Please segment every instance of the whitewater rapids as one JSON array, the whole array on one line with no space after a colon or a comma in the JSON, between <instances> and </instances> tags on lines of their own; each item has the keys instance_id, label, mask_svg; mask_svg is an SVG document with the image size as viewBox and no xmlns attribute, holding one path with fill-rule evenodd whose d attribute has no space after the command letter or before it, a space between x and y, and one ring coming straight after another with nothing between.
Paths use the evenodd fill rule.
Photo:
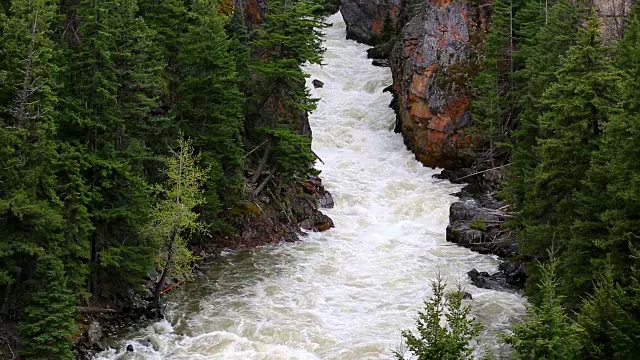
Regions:
<instances>
[{"instance_id":1,"label":"whitewater rapids","mask_svg":"<svg viewBox=\"0 0 640 360\"><path fill-rule=\"evenodd\" d=\"M523 314L525 300L520 295L481 289L472 286L465 274L469 269L494 272L498 263L494 257L478 254L445 242L449 206L460 187L431 177L438 172L422 166L406 148L400 135L392 132L395 116L388 105L392 97L381 90L392 83L390 69L371 66L366 56L367 46L346 40L345 24L338 13L327 20L333 25L326 30L325 45L327 49L323 66L307 66L309 88L313 79L324 81L324 88L312 89L312 96L322 99L310 118L313 135L313 149L325 162L318 165L325 185L335 198L336 208L323 211L335 221L335 228L323 233L311 233L300 242L225 254L204 267L205 276L187 284L169 298L168 319L142 329L128 331L112 343L113 348L97 355L94 359L219 359L223 360L276 359L390 359L400 343L400 330L412 327L423 298L430 293L430 284L439 270L451 286L460 281L472 295L473 314L486 326L480 341L494 348L495 333L503 330ZM127 345L134 346L135 353L125 352Z\"/></svg>"}]
</instances>

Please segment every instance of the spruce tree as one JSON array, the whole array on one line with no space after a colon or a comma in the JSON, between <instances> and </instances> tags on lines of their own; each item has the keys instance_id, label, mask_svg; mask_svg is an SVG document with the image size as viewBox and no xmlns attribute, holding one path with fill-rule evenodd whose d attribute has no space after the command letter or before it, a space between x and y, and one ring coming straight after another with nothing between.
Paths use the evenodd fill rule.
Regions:
<instances>
[{"instance_id":1,"label":"spruce tree","mask_svg":"<svg viewBox=\"0 0 640 360\"><path fill-rule=\"evenodd\" d=\"M525 195L525 204L519 217L524 229L525 241L521 247L526 255L543 258L546 249L552 246L554 241L556 246L566 250L567 241L571 235L571 226L575 216L575 204L574 193L582 188L581 180L589 168L592 154L597 150L603 125L614 110L615 96L620 84L620 76L611 65L602 45L600 35L600 22L594 14L579 31L576 44L568 50L567 55L562 59L561 66L556 73L557 81L550 86L543 95L542 102L548 111L539 118L540 133L535 149L539 162L534 172L532 182Z\"/></svg>"},{"instance_id":2,"label":"spruce tree","mask_svg":"<svg viewBox=\"0 0 640 360\"><path fill-rule=\"evenodd\" d=\"M581 305L580 311L577 315L577 322L582 329L580 336L580 352L577 358L584 359L634 359L640 355L640 347L637 342L640 331L640 324L637 317L634 313L638 309L628 302L633 295L627 292L614 280L612 266L608 266L596 277L593 293L584 299Z\"/></svg>"},{"instance_id":3,"label":"spruce tree","mask_svg":"<svg viewBox=\"0 0 640 360\"><path fill-rule=\"evenodd\" d=\"M414 355L420 360L473 360L472 349L469 345L472 339L479 335L482 326L470 317L471 306L462 304L463 292L459 287L457 292L445 292L446 284L439 274L437 278L432 284L432 295L424 303L424 310L419 313L416 321L418 336L408 329L401 332L408 351ZM396 352L395 356L399 360L405 359L404 353ZM442 324L442 318L446 318L446 324Z\"/></svg>"},{"instance_id":4,"label":"spruce tree","mask_svg":"<svg viewBox=\"0 0 640 360\"><path fill-rule=\"evenodd\" d=\"M304 144L300 119L315 108L315 100L310 98L309 92L305 85L306 74L299 68L305 62L320 63L324 51L320 37L320 29L325 26L318 15L314 15L315 6L305 0L288 1L276 0L270 3L265 22L256 32L255 37L251 44L256 54L250 64L250 71L255 74L255 79L249 105L250 112L245 123L245 131L253 136L248 136L248 140L256 145L266 142L263 153L252 182L257 182L267 162L274 172L278 167L292 169L291 164L279 163L289 157L285 156L275 157L269 155L275 146L286 152L291 150L304 153L306 159L313 159L310 148ZM313 161L304 164L296 163L295 173L305 175L309 170Z\"/></svg>"},{"instance_id":5,"label":"spruce tree","mask_svg":"<svg viewBox=\"0 0 640 360\"><path fill-rule=\"evenodd\" d=\"M482 147L486 149L486 153L481 160L491 162L505 149L500 149L510 126L509 122L514 116L513 88L514 84L513 74L515 65L513 57L514 43L514 16L518 3L513 0L498 0L493 3L493 14L492 19L482 53L482 70L474 79L472 87L473 99L471 107L471 111L482 141ZM490 162L487 166L493 166Z\"/></svg>"},{"instance_id":6,"label":"spruce tree","mask_svg":"<svg viewBox=\"0 0 640 360\"><path fill-rule=\"evenodd\" d=\"M76 358L71 351L73 343L72 338L75 331L74 315L75 311L75 301L67 284L63 266L59 258L48 255L40 259L37 274L38 286L31 294L29 303L25 311L25 316L21 326L20 353L30 359L38 360L55 359L71 360Z\"/></svg>"},{"instance_id":7,"label":"spruce tree","mask_svg":"<svg viewBox=\"0 0 640 360\"><path fill-rule=\"evenodd\" d=\"M598 152L594 155L584 183L585 189L577 194L578 203L576 207L578 216L574 224L570 250L575 256L570 257L568 265L576 275L572 277L574 286L588 290L589 286L586 277L591 271L603 271L609 261L613 266L613 279L627 287L631 282L631 270L632 262L629 244L637 248L640 224L640 185L637 179L640 167L636 160L640 153L638 149L640 145L640 97L635 89L637 80L631 76L640 72L640 64L637 60L637 56L640 52L640 24L635 12L630 20L625 37L620 43L616 64L626 75L618 101L621 109L610 116L609 121L604 127L601 144Z\"/></svg>"},{"instance_id":8,"label":"spruce tree","mask_svg":"<svg viewBox=\"0 0 640 360\"><path fill-rule=\"evenodd\" d=\"M517 20L519 24L518 38L519 48L514 54L514 58L520 65L514 76L518 113L516 119L516 129L511 136L512 154L510 160L511 166L506 170L503 194L519 212L525 205L525 193L530 186L534 171L539 162L535 148L539 131L538 117L549 109L541 99L547 88L557 80L556 73L560 65L560 59L575 42L579 20L577 5L570 1L560 0L549 9L545 7L547 3L536 0L527 1L525 7L518 13Z\"/></svg>"},{"instance_id":9,"label":"spruce tree","mask_svg":"<svg viewBox=\"0 0 640 360\"><path fill-rule=\"evenodd\" d=\"M0 163L2 167L0 174L0 272L0 284L7 286L7 294L13 292L18 299L22 296L20 287L10 290L15 278L23 275L15 273L15 268L20 269L33 263L38 256L45 252L62 256L67 254L74 249L64 239L61 201L57 193L58 181L54 165L58 156L55 138L56 128L56 107L58 100L56 92L57 60L58 49L51 39L51 24L55 17L55 3L47 0L35 0L29 1L17 0L12 2L9 17L0 26L0 72L3 79L0 83Z\"/></svg>"},{"instance_id":10,"label":"spruce tree","mask_svg":"<svg viewBox=\"0 0 640 360\"><path fill-rule=\"evenodd\" d=\"M236 72L236 62L230 50L231 43L224 30L224 20L211 3L205 0L197 0L193 5L189 15L189 22L181 43L178 60L181 76L178 92L177 120L187 136L191 138L196 149L202 156L202 166L210 170L206 187L207 206L203 211L208 222L218 219L224 199L229 206L233 199L237 199L242 185L243 152L239 136L243 125L243 112L244 98L239 88L239 82Z\"/></svg>"},{"instance_id":11,"label":"spruce tree","mask_svg":"<svg viewBox=\"0 0 640 360\"><path fill-rule=\"evenodd\" d=\"M154 132L158 125L150 115L157 105L158 87L162 84L159 59L154 56L151 33L137 14L137 8L134 0L105 1L101 0L83 0L76 7L79 24L80 41L69 49L69 74L66 81L64 129L62 138L85 163L80 174L88 185L87 206L95 230L87 240L90 272L88 290L94 295L106 295L127 290L119 283L138 284L153 263L148 255L154 252L138 234L144 226L151 201L144 179L144 164L153 154L145 145L150 139L155 139Z\"/></svg>"},{"instance_id":12,"label":"spruce tree","mask_svg":"<svg viewBox=\"0 0 640 360\"><path fill-rule=\"evenodd\" d=\"M563 298L558 293L558 285L557 272L559 263L552 253L547 263L540 265L542 274L539 285L541 297L539 305L531 305L527 310L527 316L524 322L514 326L512 334L504 336L505 343L511 345L516 354L515 359L532 360L565 360L578 359L579 341L578 336L581 330L566 314L562 306Z\"/></svg>"}]
</instances>

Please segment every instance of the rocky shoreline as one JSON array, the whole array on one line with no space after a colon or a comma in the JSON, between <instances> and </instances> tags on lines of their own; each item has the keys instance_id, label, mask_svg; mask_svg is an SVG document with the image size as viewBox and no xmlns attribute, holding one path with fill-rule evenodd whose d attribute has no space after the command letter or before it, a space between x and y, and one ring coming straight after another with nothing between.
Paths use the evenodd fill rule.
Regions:
<instances>
[{"instance_id":1,"label":"rocky shoreline","mask_svg":"<svg viewBox=\"0 0 640 360\"><path fill-rule=\"evenodd\" d=\"M312 176L307 180L286 188L279 194L272 194L254 199L252 203L256 211L250 209L238 215L235 222L237 233L232 237L212 239L210 247L191 249L202 262L210 261L219 255L222 250L233 250L246 249L273 243L299 241L305 234L301 229L309 231L325 231L333 227L333 221L319 210L334 207L333 197L324 187L319 176ZM78 307L78 330L74 350L79 359L88 359L97 352L104 350L103 339L115 336L125 328L138 327L145 327L158 320L153 302L155 285L160 274L154 270L147 275L147 282L142 290L129 289L127 295L104 304L94 304L84 307ZM163 295L178 288L186 279L172 278L166 280L161 289ZM198 263L194 264L192 277L203 276Z\"/></svg>"},{"instance_id":2,"label":"rocky shoreline","mask_svg":"<svg viewBox=\"0 0 640 360\"><path fill-rule=\"evenodd\" d=\"M450 171L446 170L436 177L449 180L455 183L461 183L467 179L467 184L460 193L454 194L461 199L450 206L449 223L446 232L446 240L480 253L495 255L499 257L501 261L497 272L492 274L472 269L467 273L475 287L500 290L521 290L524 286L527 275L524 262L519 259L519 252L515 233L504 226L508 220L512 218L507 205L496 199L495 195L500 185L500 174L499 170L490 171L475 175L471 169L467 168L457 171Z\"/></svg>"}]
</instances>

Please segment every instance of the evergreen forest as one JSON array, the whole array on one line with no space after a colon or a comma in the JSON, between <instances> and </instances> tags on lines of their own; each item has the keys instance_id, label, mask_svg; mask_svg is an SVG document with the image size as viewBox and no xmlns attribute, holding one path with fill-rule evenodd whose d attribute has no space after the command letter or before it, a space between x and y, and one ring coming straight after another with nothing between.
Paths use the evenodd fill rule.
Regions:
<instances>
[{"instance_id":1,"label":"evergreen forest","mask_svg":"<svg viewBox=\"0 0 640 360\"><path fill-rule=\"evenodd\" d=\"M69 0L7 0L0 6L0 269L0 311L4 323L18 323L18 335L1 328L9 359L18 355L31 359L71 359L78 310L124 303L131 291L141 291L151 270L159 271L154 301L159 310L163 280L188 275L200 249L216 248L222 239L233 239L238 216L254 210L247 205L262 180L262 169L272 169L273 193L314 173L309 133L301 121L316 104L305 88L305 75L299 67L305 62L319 63L323 52L320 38L322 6L308 0L272 0L260 23L249 23L241 2L208 0Z\"/></svg>"}]
</instances>

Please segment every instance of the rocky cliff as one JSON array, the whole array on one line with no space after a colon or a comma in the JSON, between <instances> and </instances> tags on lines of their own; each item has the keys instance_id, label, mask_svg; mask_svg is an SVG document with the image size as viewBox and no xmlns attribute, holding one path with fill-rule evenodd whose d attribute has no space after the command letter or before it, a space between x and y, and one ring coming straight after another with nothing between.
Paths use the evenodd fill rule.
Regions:
<instances>
[{"instance_id":1,"label":"rocky cliff","mask_svg":"<svg viewBox=\"0 0 640 360\"><path fill-rule=\"evenodd\" d=\"M373 1L359 0L344 0L341 11L347 25L348 37L371 44L381 30L381 25L388 11L402 29L390 55L390 64L393 75L393 91L396 97L394 104L397 115L396 131L401 132L408 147L414 151L418 160L428 166L452 169L466 166L471 162L470 151L473 140L469 130L471 118L467 110L469 103L466 83L470 66L467 61L474 33L483 27L481 9L465 0L377 0Z\"/></svg>"},{"instance_id":2,"label":"rocky cliff","mask_svg":"<svg viewBox=\"0 0 640 360\"><path fill-rule=\"evenodd\" d=\"M395 105L397 116L396 130L402 133L408 147L414 151L418 160L428 166L452 169L466 166L471 162L470 149L474 138L470 135L471 117L467 110L470 102L466 94L468 90L464 80L469 70L468 55L471 50L470 42L473 32L477 31L478 12L469 2L462 0L424 0L420 9L416 9L405 26L391 54L391 65L393 76L393 91L397 98Z\"/></svg>"},{"instance_id":3,"label":"rocky cliff","mask_svg":"<svg viewBox=\"0 0 640 360\"><path fill-rule=\"evenodd\" d=\"M342 5L340 8L341 13L347 25L347 38L372 45L377 43L382 33L384 22L388 14L394 22L398 19L399 15L404 7L404 0L342 0Z\"/></svg>"}]
</instances>

